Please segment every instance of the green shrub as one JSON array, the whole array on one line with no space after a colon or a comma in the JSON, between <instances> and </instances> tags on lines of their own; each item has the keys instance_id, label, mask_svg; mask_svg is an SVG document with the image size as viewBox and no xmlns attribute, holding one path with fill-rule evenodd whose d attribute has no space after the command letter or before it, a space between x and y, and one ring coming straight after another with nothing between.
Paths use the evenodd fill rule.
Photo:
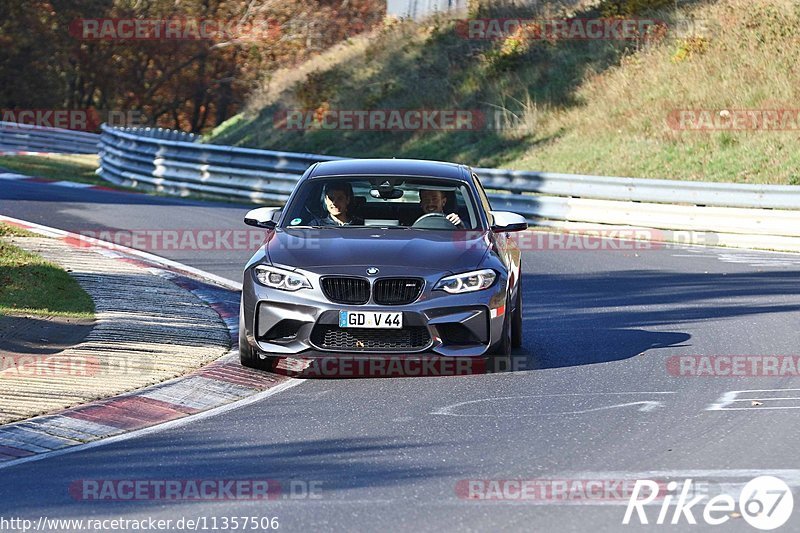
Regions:
<instances>
[{"instance_id":1,"label":"green shrub","mask_svg":"<svg viewBox=\"0 0 800 533\"><path fill-rule=\"evenodd\" d=\"M684 39L678 39L676 49L672 57L672 62L680 62L690 58L695 55L702 55L709 49L710 41L708 38L700 36L692 36Z\"/></svg>"}]
</instances>

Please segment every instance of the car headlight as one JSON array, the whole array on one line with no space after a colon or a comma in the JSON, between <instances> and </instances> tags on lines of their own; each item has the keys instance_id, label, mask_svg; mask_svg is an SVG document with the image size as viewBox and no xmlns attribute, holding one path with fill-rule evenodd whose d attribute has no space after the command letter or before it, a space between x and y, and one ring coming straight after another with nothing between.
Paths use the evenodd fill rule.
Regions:
<instances>
[{"instance_id":1,"label":"car headlight","mask_svg":"<svg viewBox=\"0 0 800 533\"><path fill-rule=\"evenodd\" d=\"M439 280L433 290L443 290L451 294L463 293L483 290L491 287L497 277L497 273L493 270L489 269L482 270L453 275L445 277Z\"/></svg>"},{"instance_id":2,"label":"car headlight","mask_svg":"<svg viewBox=\"0 0 800 533\"><path fill-rule=\"evenodd\" d=\"M311 284L304 275L265 265L260 265L255 267L255 277L259 283L271 288L289 291L295 291L301 288L311 288Z\"/></svg>"}]
</instances>

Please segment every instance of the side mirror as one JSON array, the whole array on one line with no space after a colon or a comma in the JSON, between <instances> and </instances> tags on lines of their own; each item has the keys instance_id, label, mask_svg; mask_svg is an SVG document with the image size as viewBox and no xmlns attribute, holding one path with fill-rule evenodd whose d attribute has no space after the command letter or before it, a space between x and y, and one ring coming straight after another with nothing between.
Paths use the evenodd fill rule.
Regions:
<instances>
[{"instance_id":1,"label":"side mirror","mask_svg":"<svg viewBox=\"0 0 800 533\"><path fill-rule=\"evenodd\" d=\"M528 228L528 224L525 218L519 214L503 211L492 211L492 215L494 219L494 223L491 229L495 232L512 232L523 231Z\"/></svg>"},{"instance_id":2,"label":"side mirror","mask_svg":"<svg viewBox=\"0 0 800 533\"><path fill-rule=\"evenodd\" d=\"M251 210L244 216L244 223L251 226L269 229L274 229L282 211L280 207L264 207Z\"/></svg>"}]
</instances>

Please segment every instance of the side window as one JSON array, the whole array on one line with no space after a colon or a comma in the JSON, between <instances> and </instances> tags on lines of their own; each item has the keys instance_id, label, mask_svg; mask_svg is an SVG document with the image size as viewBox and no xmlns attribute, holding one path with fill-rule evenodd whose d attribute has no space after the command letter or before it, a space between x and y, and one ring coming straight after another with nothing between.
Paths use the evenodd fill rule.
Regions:
<instances>
[{"instance_id":1,"label":"side window","mask_svg":"<svg viewBox=\"0 0 800 533\"><path fill-rule=\"evenodd\" d=\"M466 213L468 217L468 221L464 221L467 229L474 229L480 226L480 218L477 213L478 207L472 199L472 196L467 185L461 185L458 192L456 204L461 212Z\"/></svg>"},{"instance_id":2,"label":"side window","mask_svg":"<svg viewBox=\"0 0 800 533\"><path fill-rule=\"evenodd\" d=\"M477 175L473 173L472 176L478 191L479 197L487 216L488 221L490 225L493 225L494 223L493 217L491 213L491 206L489 200L481 183Z\"/></svg>"}]
</instances>

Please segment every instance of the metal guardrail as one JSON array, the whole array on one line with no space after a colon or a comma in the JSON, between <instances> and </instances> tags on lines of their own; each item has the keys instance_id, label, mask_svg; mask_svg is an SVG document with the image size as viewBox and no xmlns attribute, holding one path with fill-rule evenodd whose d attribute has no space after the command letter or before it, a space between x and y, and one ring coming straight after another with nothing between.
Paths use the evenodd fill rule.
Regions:
<instances>
[{"instance_id":1,"label":"metal guardrail","mask_svg":"<svg viewBox=\"0 0 800 533\"><path fill-rule=\"evenodd\" d=\"M800 251L800 186L780 186L693 182L577 175L475 168L495 208L517 212L539 225L573 228L577 225L620 225L680 231L714 232L720 244ZM111 183L182 195L207 194L234 199L279 204L286 200L302 173L314 162L344 159L311 154L251 149L200 143L198 136L170 130L141 128L113 128L103 124L99 142L100 167L96 173ZM29 141L22 149L30 150L42 146L41 150L91 148L96 140L89 134L62 130L58 131L22 128ZM0 146L5 137L0 122Z\"/></svg>"},{"instance_id":2,"label":"metal guardrail","mask_svg":"<svg viewBox=\"0 0 800 533\"><path fill-rule=\"evenodd\" d=\"M287 199L299 177L313 162L340 159L318 155L240 148L198 143L196 137L187 137L181 140L173 140L170 130L138 129L116 129L103 125L100 146L101 166L97 174L115 184L137 187L141 186L175 194L186 195L194 193L218 195L261 202L280 203Z\"/></svg>"},{"instance_id":3,"label":"metal guardrail","mask_svg":"<svg viewBox=\"0 0 800 533\"><path fill-rule=\"evenodd\" d=\"M577 175L477 168L476 172L489 193L493 206L522 214L534 222L576 222L639 226L666 229L721 232L734 234L800 236L800 186L779 186L694 182ZM192 136L182 136L168 130L113 129L104 125L101 138L101 177L118 184L146 187L179 194L208 193L263 202L284 202L300 175L314 162L342 159L311 154L271 151L203 144Z\"/></svg>"},{"instance_id":4,"label":"metal guardrail","mask_svg":"<svg viewBox=\"0 0 800 533\"><path fill-rule=\"evenodd\" d=\"M82 154L93 154L98 152L99 134L55 128L49 128L9 122L0 122L0 151L25 151L55 153Z\"/></svg>"},{"instance_id":5,"label":"metal guardrail","mask_svg":"<svg viewBox=\"0 0 800 533\"><path fill-rule=\"evenodd\" d=\"M335 160L340 158L310 154L251 149L197 143L196 136L170 130L152 129L114 129L104 125L101 140L102 163L109 162L108 177L162 184L165 188L185 185L187 190L193 190L192 184L236 189L232 194L243 196L235 191L282 194L313 162ZM526 194L636 202L681 204L702 206L800 210L800 186L755 185L627 178L476 168L476 172L486 188L524 196L513 201L529 201ZM112 169L126 169L128 162L136 165L123 174ZM270 191L263 187L279 183L285 186Z\"/></svg>"},{"instance_id":6,"label":"metal guardrail","mask_svg":"<svg viewBox=\"0 0 800 533\"><path fill-rule=\"evenodd\" d=\"M800 251L800 186L783 186L693 182L578 175L476 168L476 172L487 190L494 208L520 213L535 224L571 230L598 226L627 226L684 232L714 233L713 242L734 246ZM75 131L0 122L0 151L33 151L66 153L100 153L99 176L112 183L181 195L206 194L234 199L275 204L284 203L302 173L314 162L342 159L337 157L202 144L196 135L166 129L102 127L101 135ZM692 242L693 237L682 235L678 242ZM710 242L701 235L697 243Z\"/></svg>"},{"instance_id":7,"label":"metal guardrail","mask_svg":"<svg viewBox=\"0 0 800 533\"><path fill-rule=\"evenodd\" d=\"M800 209L800 186L759 185L629 178L491 169L475 169L485 187L500 189L514 193L534 193L546 195L623 201L646 202L726 207L758 208L765 209Z\"/></svg>"}]
</instances>

